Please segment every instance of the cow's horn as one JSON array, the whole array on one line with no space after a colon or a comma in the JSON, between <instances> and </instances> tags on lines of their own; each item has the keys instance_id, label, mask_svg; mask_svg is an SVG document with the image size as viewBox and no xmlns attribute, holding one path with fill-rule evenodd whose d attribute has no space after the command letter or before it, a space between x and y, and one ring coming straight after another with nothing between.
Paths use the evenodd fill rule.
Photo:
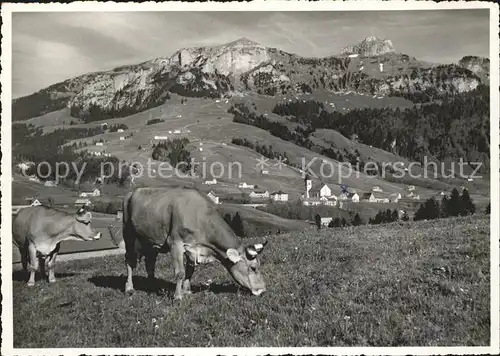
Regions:
<instances>
[{"instance_id":1,"label":"cow's horn","mask_svg":"<svg viewBox=\"0 0 500 356\"><path fill-rule=\"evenodd\" d=\"M255 244L254 246L255 250L259 253L262 252L262 251L267 244L268 242L268 240L264 240L266 241L262 244L258 243L260 244Z\"/></svg>"}]
</instances>

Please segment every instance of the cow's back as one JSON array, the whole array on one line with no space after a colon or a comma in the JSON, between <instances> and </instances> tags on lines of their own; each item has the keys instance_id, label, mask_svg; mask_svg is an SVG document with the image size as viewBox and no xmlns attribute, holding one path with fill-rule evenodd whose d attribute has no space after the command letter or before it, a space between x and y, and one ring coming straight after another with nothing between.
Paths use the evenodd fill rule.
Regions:
<instances>
[{"instance_id":1,"label":"cow's back","mask_svg":"<svg viewBox=\"0 0 500 356\"><path fill-rule=\"evenodd\" d=\"M190 232L193 238L200 242L205 242L215 245L237 247L240 243L220 215L211 201L197 190L188 188L138 188L124 199L124 229L128 229L149 242L156 245L163 245L169 236L183 234L180 232Z\"/></svg>"}]
</instances>

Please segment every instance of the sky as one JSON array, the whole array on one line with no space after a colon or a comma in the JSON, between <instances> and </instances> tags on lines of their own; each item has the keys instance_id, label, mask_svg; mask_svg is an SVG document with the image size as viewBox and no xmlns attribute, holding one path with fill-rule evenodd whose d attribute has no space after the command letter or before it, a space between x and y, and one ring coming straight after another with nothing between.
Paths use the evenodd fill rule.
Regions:
<instances>
[{"instance_id":1,"label":"sky","mask_svg":"<svg viewBox=\"0 0 500 356\"><path fill-rule=\"evenodd\" d=\"M126 64L134 64L154 58L172 55L177 50L185 47L219 45L244 37L265 45L308 57L320 57L337 54L344 46L356 44L369 35L392 40L396 50L422 60L439 63L454 63L467 54L489 57L489 10L439 10L407 11L369 11L275 12L68 12L47 12L13 13L12 24L12 90L14 98L30 94L50 85L89 72L107 70Z\"/></svg>"}]
</instances>

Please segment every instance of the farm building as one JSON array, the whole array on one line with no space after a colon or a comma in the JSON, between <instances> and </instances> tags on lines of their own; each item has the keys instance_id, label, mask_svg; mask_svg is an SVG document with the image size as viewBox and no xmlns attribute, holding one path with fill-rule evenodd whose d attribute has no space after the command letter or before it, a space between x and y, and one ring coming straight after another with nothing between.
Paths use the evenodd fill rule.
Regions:
<instances>
[{"instance_id":1,"label":"farm building","mask_svg":"<svg viewBox=\"0 0 500 356\"><path fill-rule=\"evenodd\" d=\"M54 181L45 181L44 186L47 187L56 187L57 185L58 184Z\"/></svg>"},{"instance_id":2,"label":"farm building","mask_svg":"<svg viewBox=\"0 0 500 356\"><path fill-rule=\"evenodd\" d=\"M372 192L383 192L383 190L378 186L373 186L372 188Z\"/></svg>"},{"instance_id":3,"label":"farm building","mask_svg":"<svg viewBox=\"0 0 500 356\"><path fill-rule=\"evenodd\" d=\"M366 193L363 193L360 199L362 200L360 201L371 202L377 202L377 200L374 194L370 192Z\"/></svg>"},{"instance_id":4,"label":"farm building","mask_svg":"<svg viewBox=\"0 0 500 356\"><path fill-rule=\"evenodd\" d=\"M269 198L269 192L267 191L253 191L248 195L252 198Z\"/></svg>"},{"instance_id":5,"label":"farm building","mask_svg":"<svg viewBox=\"0 0 500 356\"><path fill-rule=\"evenodd\" d=\"M238 184L238 188L245 189L254 189L254 185L247 184L246 182L242 182Z\"/></svg>"},{"instance_id":6,"label":"farm building","mask_svg":"<svg viewBox=\"0 0 500 356\"><path fill-rule=\"evenodd\" d=\"M97 188L90 192L82 192L78 195L81 197L97 197L101 195L100 192L101 191Z\"/></svg>"},{"instance_id":7,"label":"farm building","mask_svg":"<svg viewBox=\"0 0 500 356\"><path fill-rule=\"evenodd\" d=\"M333 219L332 217L322 217L321 220L321 225L324 226L328 226Z\"/></svg>"},{"instance_id":8,"label":"farm building","mask_svg":"<svg viewBox=\"0 0 500 356\"><path fill-rule=\"evenodd\" d=\"M390 202L397 203L402 197L400 193L392 193L394 194L390 194L389 197Z\"/></svg>"},{"instance_id":9,"label":"farm building","mask_svg":"<svg viewBox=\"0 0 500 356\"><path fill-rule=\"evenodd\" d=\"M74 204L75 206L79 207L91 205L91 201L88 199L77 199Z\"/></svg>"},{"instance_id":10,"label":"farm building","mask_svg":"<svg viewBox=\"0 0 500 356\"><path fill-rule=\"evenodd\" d=\"M125 131L123 129L119 129L118 128L117 132L121 133Z\"/></svg>"},{"instance_id":11,"label":"farm building","mask_svg":"<svg viewBox=\"0 0 500 356\"><path fill-rule=\"evenodd\" d=\"M329 197L333 194L330 188L327 184L320 182L317 183L312 185L308 195L310 197L318 197L316 198L325 197Z\"/></svg>"},{"instance_id":12,"label":"farm building","mask_svg":"<svg viewBox=\"0 0 500 356\"><path fill-rule=\"evenodd\" d=\"M103 142L98 142L97 141L96 146L103 146Z\"/></svg>"},{"instance_id":13,"label":"farm building","mask_svg":"<svg viewBox=\"0 0 500 356\"><path fill-rule=\"evenodd\" d=\"M202 183L205 185L213 185L217 184L217 180L215 178L211 180L207 180Z\"/></svg>"},{"instance_id":14,"label":"farm building","mask_svg":"<svg viewBox=\"0 0 500 356\"><path fill-rule=\"evenodd\" d=\"M221 204L219 197L215 195L216 194L212 191L210 191L207 195L214 203L215 204Z\"/></svg>"},{"instance_id":15,"label":"farm building","mask_svg":"<svg viewBox=\"0 0 500 356\"><path fill-rule=\"evenodd\" d=\"M116 220L118 221L122 221L123 217L123 212L122 210L118 210L116 214Z\"/></svg>"},{"instance_id":16,"label":"farm building","mask_svg":"<svg viewBox=\"0 0 500 356\"><path fill-rule=\"evenodd\" d=\"M318 200L320 199L315 199L307 198L303 200L302 203L305 206L317 206L322 205L322 201Z\"/></svg>"},{"instance_id":17,"label":"farm building","mask_svg":"<svg viewBox=\"0 0 500 356\"><path fill-rule=\"evenodd\" d=\"M360 198L358 194L355 192L347 192L339 195L339 200L344 201L350 201L355 203L359 202Z\"/></svg>"},{"instance_id":18,"label":"farm building","mask_svg":"<svg viewBox=\"0 0 500 356\"><path fill-rule=\"evenodd\" d=\"M29 181L40 182L40 180L37 176L33 175L29 177Z\"/></svg>"},{"instance_id":19,"label":"farm building","mask_svg":"<svg viewBox=\"0 0 500 356\"><path fill-rule=\"evenodd\" d=\"M269 175L269 171L267 170L262 170L261 173L263 175Z\"/></svg>"},{"instance_id":20,"label":"farm building","mask_svg":"<svg viewBox=\"0 0 500 356\"><path fill-rule=\"evenodd\" d=\"M278 202L287 202L288 200L288 194L280 190L281 191L271 193L271 195L270 195L272 200Z\"/></svg>"}]
</instances>

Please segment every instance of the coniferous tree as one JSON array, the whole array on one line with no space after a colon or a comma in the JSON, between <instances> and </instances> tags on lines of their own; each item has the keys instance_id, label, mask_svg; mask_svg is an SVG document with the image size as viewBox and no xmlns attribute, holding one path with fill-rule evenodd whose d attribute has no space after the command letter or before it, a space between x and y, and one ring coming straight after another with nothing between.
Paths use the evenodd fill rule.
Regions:
<instances>
[{"instance_id":1,"label":"coniferous tree","mask_svg":"<svg viewBox=\"0 0 500 356\"><path fill-rule=\"evenodd\" d=\"M467 189L464 189L462 193L461 200L461 206L463 210L462 209L461 215L465 216L466 215L471 215L475 213L476 209L476 208L469 194Z\"/></svg>"},{"instance_id":2,"label":"coniferous tree","mask_svg":"<svg viewBox=\"0 0 500 356\"><path fill-rule=\"evenodd\" d=\"M447 210L448 212L448 216L456 217L462 214L464 210L463 207L462 201L459 194L458 189L454 188L450 197Z\"/></svg>"},{"instance_id":3,"label":"coniferous tree","mask_svg":"<svg viewBox=\"0 0 500 356\"><path fill-rule=\"evenodd\" d=\"M352 225L354 226L358 226L363 224L363 221L359 214L360 213L356 213L352 221Z\"/></svg>"},{"instance_id":4,"label":"coniferous tree","mask_svg":"<svg viewBox=\"0 0 500 356\"><path fill-rule=\"evenodd\" d=\"M414 220L416 221L421 220L427 219L428 220L435 219L439 218L440 214L440 209L439 205L436 200L432 197L431 198L427 200L424 204L422 204L415 214Z\"/></svg>"},{"instance_id":5,"label":"coniferous tree","mask_svg":"<svg viewBox=\"0 0 500 356\"><path fill-rule=\"evenodd\" d=\"M443 218L447 218L449 215L448 208L449 210L449 200L447 196L444 196L440 203L440 217Z\"/></svg>"},{"instance_id":6,"label":"coniferous tree","mask_svg":"<svg viewBox=\"0 0 500 356\"><path fill-rule=\"evenodd\" d=\"M228 225L232 227L232 219L230 214L228 213L227 213L224 215L224 219Z\"/></svg>"},{"instance_id":7,"label":"coniferous tree","mask_svg":"<svg viewBox=\"0 0 500 356\"><path fill-rule=\"evenodd\" d=\"M321 228L321 217L318 212L315 216L315 223L317 227L318 230L322 229Z\"/></svg>"}]
</instances>

